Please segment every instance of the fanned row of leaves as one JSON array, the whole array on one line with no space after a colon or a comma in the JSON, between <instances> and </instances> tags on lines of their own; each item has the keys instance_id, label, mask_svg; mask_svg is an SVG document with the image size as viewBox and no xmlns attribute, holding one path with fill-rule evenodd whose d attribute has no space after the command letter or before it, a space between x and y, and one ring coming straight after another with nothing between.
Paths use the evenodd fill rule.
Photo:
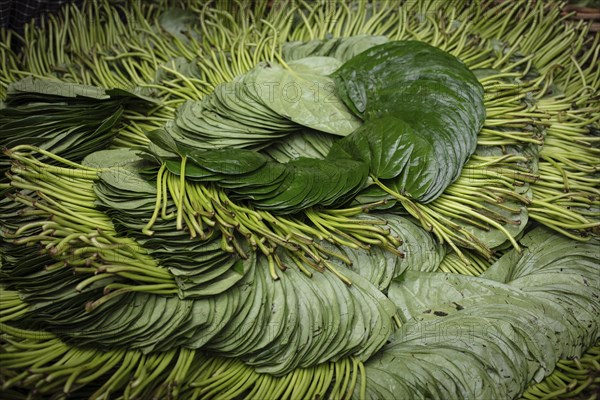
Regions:
<instances>
[{"instance_id":1,"label":"fanned row of leaves","mask_svg":"<svg viewBox=\"0 0 600 400\"><path fill-rule=\"evenodd\" d=\"M102 89L94 86L73 84L29 77L10 85L5 103L0 108L0 148L12 148L22 145L33 145L48 151L59 154L74 161L79 161L93 151L104 148L117 134L117 128L122 121L122 115L126 109L145 112L157 104L156 100L121 89ZM4 159L0 164L3 175L10 167Z\"/></svg>"},{"instance_id":2,"label":"fanned row of leaves","mask_svg":"<svg viewBox=\"0 0 600 400\"><path fill-rule=\"evenodd\" d=\"M407 272L390 285L389 298L398 306L403 325L395 334L391 342L365 364L368 398L516 398L532 380L539 381L553 370L558 359L576 356L596 342L600 327L597 316L600 312L597 242L574 245L571 240L554 235L549 230L537 228L525 235L520 241L525 249L521 254L513 250L502 257L478 278L444 273ZM433 387L432 381L441 383Z\"/></svg>"},{"instance_id":3,"label":"fanned row of leaves","mask_svg":"<svg viewBox=\"0 0 600 400\"><path fill-rule=\"evenodd\" d=\"M473 73L450 54L418 41L388 42L361 53L347 62L333 74L337 90L347 106L366 122L359 130L333 147L335 156L328 155L328 159L334 159L337 154L350 154L353 158L367 162L372 175L397 191L420 202L426 203L435 199L459 176L463 166L475 149L477 136L485 120L485 110L483 102L483 88Z\"/></svg>"},{"instance_id":4,"label":"fanned row of leaves","mask_svg":"<svg viewBox=\"0 0 600 400\"><path fill-rule=\"evenodd\" d=\"M280 375L299 367L307 367L353 355L365 360L385 343L392 329L392 318L395 309L383 295L378 293L373 286L359 276L351 274L354 284L351 290L332 274L319 274L310 279L297 270L289 269L280 281L272 281L269 275L265 257L261 257L238 284L220 295L191 300L182 300L175 296L167 297L155 294L139 293L126 294L107 301L92 312L86 311L85 303L99 291L93 288L91 294L85 289L80 295L57 299L51 303L38 303L32 298L28 299L31 311L20 318L15 326L25 328L33 326L55 334L63 340L77 346L89 346L105 350L125 346L129 349L139 349L145 354L181 348L202 349L242 360L259 372ZM53 288L72 281L69 269L42 274L38 273L28 279L48 280ZM20 291L49 292L37 283L34 287L22 284L18 286ZM5 275L6 282L15 277ZM29 278L21 273L20 280Z\"/></svg>"},{"instance_id":5,"label":"fanned row of leaves","mask_svg":"<svg viewBox=\"0 0 600 400\"><path fill-rule=\"evenodd\" d=\"M354 131L360 124L333 92L333 79L327 76L337 70L341 63L334 58L324 57L314 57L289 62L285 67L277 63L261 63L245 74L237 77L232 81L219 85L212 94L204 97L199 101L188 101L179 108L175 120L164 127L182 149L211 150L222 148L258 148L268 145L274 139L286 136L304 127L332 134L344 136Z\"/></svg>"},{"instance_id":6,"label":"fanned row of leaves","mask_svg":"<svg viewBox=\"0 0 600 400\"><path fill-rule=\"evenodd\" d=\"M189 151L183 150L187 162L184 166L179 158L160 157L160 151L181 152L174 142L168 143L169 138L157 130L149 135L156 145L166 144L170 147L155 150L151 148L171 173L197 182L212 182L230 192L233 198L248 200L254 207L278 213L293 214L316 205L327 206L347 202L353 195L363 188L368 177L368 168L365 163L348 157L337 159L334 163L328 160L312 159L302 157L283 163L271 160L260 153L251 150L237 149L222 149L209 151L195 150Z\"/></svg>"}]
</instances>

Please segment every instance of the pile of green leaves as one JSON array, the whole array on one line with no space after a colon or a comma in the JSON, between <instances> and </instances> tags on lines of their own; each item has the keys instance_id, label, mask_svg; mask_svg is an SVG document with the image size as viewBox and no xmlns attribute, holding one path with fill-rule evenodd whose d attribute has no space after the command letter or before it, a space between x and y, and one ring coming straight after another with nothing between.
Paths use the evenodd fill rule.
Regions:
<instances>
[{"instance_id":1,"label":"pile of green leaves","mask_svg":"<svg viewBox=\"0 0 600 400\"><path fill-rule=\"evenodd\" d=\"M22 145L32 145L62 156L73 161L79 161L92 152L106 147L117 134L116 128L121 120L123 113L126 109L141 111L147 110L156 104L156 100L121 89L102 89L94 86L74 84L30 77L9 85L7 101L0 108L0 147L9 149ZM9 165L6 159L0 163L2 175L8 170Z\"/></svg>"},{"instance_id":2,"label":"pile of green leaves","mask_svg":"<svg viewBox=\"0 0 600 400\"><path fill-rule=\"evenodd\" d=\"M403 324L383 350L366 363L367 398L516 398L531 381L539 381L554 369L556 360L579 354L597 341L600 328L598 317L600 313L598 262L598 242L576 244L545 229L538 228L526 234L522 239L523 253L509 251L478 278L454 274L408 271L391 283L388 297L397 305Z\"/></svg>"},{"instance_id":3,"label":"pile of green leaves","mask_svg":"<svg viewBox=\"0 0 600 400\"><path fill-rule=\"evenodd\" d=\"M343 154L368 163L371 174L399 192L424 203L434 200L459 176L464 164L475 149L478 133L484 122L483 88L473 73L454 57L436 48L417 41L402 41L383 44L372 48L351 59L334 73L338 93L348 107L366 122L363 126L336 146L327 158L334 159Z\"/></svg>"},{"instance_id":4,"label":"pile of green leaves","mask_svg":"<svg viewBox=\"0 0 600 400\"><path fill-rule=\"evenodd\" d=\"M459 175L465 162L475 149L476 137L484 121L483 90L473 73L454 57L422 42L387 42L363 52L343 63L332 57L313 56L294 60L285 65L270 63L258 66L232 82L219 85L213 94L195 102L187 102L179 110L175 122L166 125L165 130L151 133L149 137L163 152L151 148L159 160L164 161L171 172L194 179L215 182L258 208L284 213L294 213L314 205L339 206L367 186L367 173L400 192L421 202L428 202L439 196ZM293 131L293 126L344 136L342 140L334 141L324 160L301 157L283 164L241 147L260 146ZM320 42L321 47L327 46L327 53L343 58L349 50L370 46L379 40L354 39ZM177 164L177 156L190 158L185 172ZM287 123L278 127L269 123L269 118ZM362 126L346 107L366 122ZM210 116L217 118L219 123L208 126ZM164 151L172 153L171 160L164 156ZM287 91L292 88L296 91L293 98ZM232 128L232 119L239 128ZM343 42L344 47L334 46Z\"/></svg>"},{"instance_id":5,"label":"pile of green leaves","mask_svg":"<svg viewBox=\"0 0 600 400\"><path fill-rule=\"evenodd\" d=\"M188 101L179 108L175 120L167 124L165 128L182 149L256 148L263 147L273 140L285 136L304 127L332 134L345 136L353 131L360 125L360 121L349 112L333 91L334 86L333 81L328 75L337 70L341 63L334 58L324 57L313 57L289 62L285 67L275 63L261 63L245 74L237 77L232 81L219 85L212 94L198 101Z\"/></svg>"},{"instance_id":6,"label":"pile of green leaves","mask_svg":"<svg viewBox=\"0 0 600 400\"><path fill-rule=\"evenodd\" d=\"M73 43L39 58L39 44L29 43L25 58L36 77L47 63L60 77L108 86L142 85L144 95L161 97L161 104L135 91L51 82L30 79L13 85L0 113L0 144L6 145L7 184L0 184L0 315L0 397L181 398L513 398L551 373L560 357L574 361L600 337L600 310L597 237L583 244L527 223L531 215L574 216L550 201L537 203L532 187L548 199L562 199L592 215L597 199L585 191L595 182L583 160L572 163L562 153L556 160L540 154L540 135L554 133L546 149L588 143L590 103L586 91L600 82L589 62L575 62L557 71L548 62L562 51L558 41L546 52L526 54L536 40L534 29L517 45L487 41L491 34L521 36L526 23L513 27L511 17L473 19L475 7L439 6L448 13L430 14L432 1L391 7L382 3L289 3L290 12L270 13L261 2L247 9L229 1L191 10L170 9L171 2L124 5L100 31L98 49L81 50L97 40L71 40L86 26L49 24L52 44L67 36ZM564 84L564 71L580 71L584 88L569 89L570 76ZM439 232L465 235L463 253ZM443 272L470 260L476 265L455 272L481 274L476 277ZM598 226L576 213L577 222L564 229ZM532 93L507 94L506 89L521 85ZM79 69L76 53L90 55ZM145 112L155 104L159 112L146 119ZM119 130L126 134L107 151ZM333 26L317 19L333 14ZM120 25L121 17L131 23L131 31ZM479 26L474 37L464 27ZM13 72L0 71L1 83ZM346 242L333 241L333 231ZM574 155L590 155L578 147ZM548 172L550 162L560 174Z\"/></svg>"},{"instance_id":7,"label":"pile of green leaves","mask_svg":"<svg viewBox=\"0 0 600 400\"><path fill-rule=\"evenodd\" d=\"M240 258L222 250L221 246L223 238L217 230L210 233L202 240L191 240L188 232L177 229L175 219L166 217L175 215L176 209L173 203L164 209L165 218L161 218L154 224L152 237L143 233L144 228L154 211L157 193L157 189L153 182L147 180L146 173L157 173L154 165L140 157L139 153L130 149L116 149L96 152L85 158L83 163L91 167L102 168L99 179L94 188L98 204L111 218L118 233L123 236L134 238L151 256L155 258L174 275L179 288L181 297L188 298L215 295L226 291L243 278L245 274L254 269L256 261L253 257L249 260L243 262Z\"/></svg>"}]
</instances>

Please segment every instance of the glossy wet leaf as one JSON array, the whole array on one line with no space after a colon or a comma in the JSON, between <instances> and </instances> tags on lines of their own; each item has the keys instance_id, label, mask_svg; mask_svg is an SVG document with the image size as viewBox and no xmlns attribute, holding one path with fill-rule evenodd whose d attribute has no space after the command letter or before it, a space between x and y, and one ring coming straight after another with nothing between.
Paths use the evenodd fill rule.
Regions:
<instances>
[{"instance_id":1,"label":"glossy wet leaf","mask_svg":"<svg viewBox=\"0 0 600 400\"><path fill-rule=\"evenodd\" d=\"M370 162L373 174L379 178L390 180L390 184L398 191L421 202L429 202L439 196L447 186L457 178L464 164L475 149L476 138L485 117L483 102L483 90L473 73L454 57L436 48L421 42L411 41L395 41L373 47L348 61L334 74L337 90L348 107L366 122L359 131L344 140L356 143L346 146L364 151L364 146L369 143L369 156L363 155L363 160Z\"/></svg>"}]
</instances>

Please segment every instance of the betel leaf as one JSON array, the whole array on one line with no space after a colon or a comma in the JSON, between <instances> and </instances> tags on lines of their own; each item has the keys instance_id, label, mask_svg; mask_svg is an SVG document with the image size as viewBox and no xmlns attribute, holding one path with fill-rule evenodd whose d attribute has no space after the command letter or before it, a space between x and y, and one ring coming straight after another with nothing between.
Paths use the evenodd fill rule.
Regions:
<instances>
[{"instance_id":1,"label":"betel leaf","mask_svg":"<svg viewBox=\"0 0 600 400\"><path fill-rule=\"evenodd\" d=\"M251 173L261 168L266 164L268 159L263 155L253 151L241 149L219 149L212 151L193 151L189 152L188 157L198 165L212 172L225 175L235 175Z\"/></svg>"},{"instance_id":2,"label":"betel leaf","mask_svg":"<svg viewBox=\"0 0 600 400\"><path fill-rule=\"evenodd\" d=\"M319 57L315 56L313 57L307 57L288 62L288 66L294 71L298 73L316 74L326 76L330 75L336 71L343 63L333 57Z\"/></svg>"},{"instance_id":3,"label":"betel leaf","mask_svg":"<svg viewBox=\"0 0 600 400\"><path fill-rule=\"evenodd\" d=\"M163 12L159 17L158 21L162 29L185 43L189 41L191 37L197 41L201 38L194 28L199 22L197 15L192 11L175 8Z\"/></svg>"},{"instance_id":4,"label":"betel leaf","mask_svg":"<svg viewBox=\"0 0 600 400\"><path fill-rule=\"evenodd\" d=\"M372 48L350 59L333 75L339 94L347 105L358 115L365 119L390 113L400 113L410 111L422 111L423 105L430 104L425 110L433 110L433 105L444 105L445 98L453 102L445 106L459 107L454 112L468 120L484 119L483 104L474 101L483 96L483 90L474 74L461 62L455 57L435 47L419 41L392 41ZM463 107L473 111L468 113Z\"/></svg>"},{"instance_id":5,"label":"betel leaf","mask_svg":"<svg viewBox=\"0 0 600 400\"><path fill-rule=\"evenodd\" d=\"M304 127L345 137L362 123L347 108L335 92L334 81L328 76L341 66L340 61L329 57L310 57L290 62L284 65L263 62L244 74L236 77L233 81L223 83L217 86L212 93L199 100L190 100L182 104L178 109L175 119L166 123L163 129L175 143L179 153L186 153L192 150L208 150L224 148L236 148L259 149L269 146L273 141L294 133ZM158 145L173 148L172 144L163 140L154 133L148 137Z\"/></svg>"},{"instance_id":6,"label":"betel leaf","mask_svg":"<svg viewBox=\"0 0 600 400\"><path fill-rule=\"evenodd\" d=\"M117 88L105 89L97 86L66 82L49 79L43 79L30 76L13 83L8 86L8 103L15 103L17 100L26 99L30 100L37 99L41 101L56 100L59 98L68 99L75 99L88 101L93 100L126 99L135 100L145 103L160 104L157 100L141 94L138 88L130 89L132 90Z\"/></svg>"},{"instance_id":7,"label":"betel leaf","mask_svg":"<svg viewBox=\"0 0 600 400\"><path fill-rule=\"evenodd\" d=\"M103 150L95 152L89 155L82 160L82 164L89 167L102 169L125 168L135 163L142 161L139 152L133 149L127 148L121 148L119 149Z\"/></svg>"},{"instance_id":8,"label":"betel leaf","mask_svg":"<svg viewBox=\"0 0 600 400\"><path fill-rule=\"evenodd\" d=\"M399 257L395 254L378 247L374 247L368 250L356 249L340 246L337 250L343 254L353 263L349 268L364 277L381 291L386 292L393 279L407 271L432 271L437 269L445 253L444 246L436 243L433 237L424 229L408 218L389 213L361 215L360 219L368 220L385 220L393 235L403 238L403 243L397 248L404 253L404 257Z\"/></svg>"},{"instance_id":9,"label":"betel leaf","mask_svg":"<svg viewBox=\"0 0 600 400\"><path fill-rule=\"evenodd\" d=\"M302 157L314 159L323 159L329 152L331 147L334 142L334 136L324 133L312 130L307 128L278 140L268 147L262 150L262 152L277 161L282 163Z\"/></svg>"},{"instance_id":10,"label":"betel leaf","mask_svg":"<svg viewBox=\"0 0 600 400\"><path fill-rule=\"evenodd\" d=\"M144 133L148 139L160 149L174 154L178 154L180 150L172 136L167 133L164 129L156 129Z\"/></svg>"},{"instance_id":11,"label":"betel leaf","mask_svg":"<svg viewBox=\"0 0 600 400\"><path fill-rule=\"evenodd\" d=\"M337 159L349 157L367 162L371 173L381 179L390 179L398 176L405 167L413 150L425 152L429 149L417 135L417 141L406 140L403 136L407 135L411 136L413 132L410 126L400 119L389 116L385 116L361 127L347 140L341 140L334 143L327 159L333 161Z\"/></svg>"},{"instance_id":12,"label":"betel leaf","mask_svg":"<svg viewBox=\"0 0 600 400\"><path fill-rule=\"evenodd\" d=\"M285 165L289 172L285 180L281 183L279 188L260 199L255 195L253 203L256 207L286 214L293 213L318 204L325 205L330 205L345 197L349 196L361 189L367 177L368 170L365 164L350 160L340 160L335 164L320 160L300 158L291 161Z\"/></svg>"},{"instance_id":13,"label":"betel leaf","mask_svg":"<svg viewBox=\"0 0 600 400\"><path fill-rule=\"evenodd\" d=\"M347 61L353 57L372 47L388 42L388 38L384 36L358 35L349 37L326 39L322 40L318 39L306 42L298 41L284 43L283 48L283 56L286 61L299 59L314 56L321 56L332 57L343 62Z\"/></svg>"},{"instance_id":14,"label":"betel leaf","mask_svg":"<svg viewBox=\"0 0 600 400\"><path fill-rule=\"evenodd\" d=\"M156 188L154 182L148 181L141 173L144 169L147 163L140 155L138 151L127 148L103 150L88 155L82 162L83 165L99 169L98 176L100 178L95 187L96 194L100 197L100 200L107 200L102 194L106 195L102 189L104 186L110 187L112 192L117 192L116 198L120 202L135 202L135 209L139 208L139 203L149 201L143 197L148 196L153 197L156 193ZM102 205L102 201L98 202Z\"/></svg>"},{"instance_id":15,"label":"betel leaf","mask_svg":"<svg viewBox=\"0 0 600 400\"><path fill-rule=\"evenodd\" d=\"M458 177L464 164L475 149L477 136L485 118L482 87L472 72L452 55L427 44L415 41L394 41L373 47L349 60L333 74L338 94L352 111L366 122L361 128L344 139L338 146L359 151L358 156L365 152L368 143L369 154L363 154L361 159L370 163L373 175L384 180L398 191L421 202L430 202L439 196L448 185Z\"/></svg>"},{"instance_id":16,"label":"betel leaf","mask_svg":"<svg viewBox=\"0 0 600 400\"><path fill-rule=\"evenodd\" d=\"M199 150L190 150L185 153L187 160L185 175L187 179L199 181L212 181L227 189L233 198L245 198L256 207L281 214L291 214L315 205L343 204L363 188L368 176L368 167L366 163L348 158L338 158L333 163L326 160L303 158L293 159L286 163L279 163L258 152L244 149L218 149L213 151ZM181 175L181 161L160 157L153 151L154 156L162 160L171 173ZM169 141L157 134L150 136L156 145L169 145Z\"/></svg>"},{"instance_id":17,"label":"betel leaf","mask_svg":"<svg viewBox=\"0 0 600 400\"><path fill-rule=\"evenodd\" d=\"M95 86L63 82L47 79L38 79L31 76L10 84L8 88L9 95L16 93L24 93L55 96L71 98L80 97L95 99L107 99L111 97L103 89Z\"/></svg>"},{"instance_id":18,"label":"betel leaf","mask_svg":"<svg viewBox=\"0 0 600 400\"><path fill-rule=\"evenodd\" d=\"M267 63L259 64L255 69L254 82L260 90L260 100L274 112L300 125L325 132L342 136L348 135L361 125L360 120L353 115L335 93L334 81L321 73L332 71L338 64L337 60L324 57L319 57L294 62L287 68L281 65L273 63Z\"/></svg>"}]
</instances>

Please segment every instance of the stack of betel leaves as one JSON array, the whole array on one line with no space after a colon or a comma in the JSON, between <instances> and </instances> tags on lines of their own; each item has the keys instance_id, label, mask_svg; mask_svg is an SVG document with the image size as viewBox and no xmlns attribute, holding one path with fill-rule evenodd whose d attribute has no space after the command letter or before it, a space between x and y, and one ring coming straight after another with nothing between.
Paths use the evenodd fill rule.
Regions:
<instances>
[{"instance_id":1,"label":"stack of betel leaves","mask_svg":"<svg viewBox=\"0 0 600 400\"><path fill-rule=\"evenodd\" d=\"M231 2L167 1L122 3L88 1L26 27L23 38L2 29L0 143L4 154L0 166L0 397L13 399L256 399L571 398L598 391L600 316L600 126L600 35L588 34L589 26L561 23L559 5L521 1L482 5L423 0L415 2Z\"/></svg>"}]
</instances>

